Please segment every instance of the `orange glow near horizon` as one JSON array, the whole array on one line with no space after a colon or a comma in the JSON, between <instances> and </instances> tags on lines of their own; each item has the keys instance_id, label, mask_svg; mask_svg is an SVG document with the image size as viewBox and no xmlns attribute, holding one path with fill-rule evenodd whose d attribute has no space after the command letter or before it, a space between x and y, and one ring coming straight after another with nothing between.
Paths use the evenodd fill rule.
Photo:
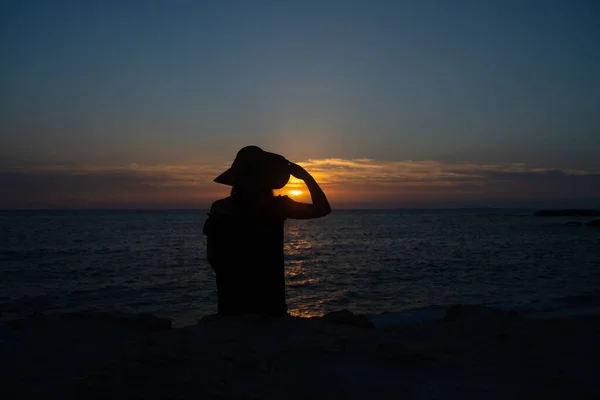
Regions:
<instances>
[{"instance_id":1,"label":"orange glow near horizon","mask_svg":"<svg viewBox=\"0 0 600 400\"><path fill-rule=\"evenodd\" d=\"M457 204L462 202L487 204L491 201L519 201L525 193L532 199L554 196L560 200L563 195L555 191L554 187L541 181L539 185L532 187L532 176L557 176L559 183L571 178L573 183L582 182L578 190L585 194L587 182L600 178L600 171L531 167L521 163L500 164L448 163L433 161L381 161L366 159L345 159L331 158L310 160L300 163L315 179L326 194L333 207L419 207L431 204ZM0 199L0 206L11 208L58 208L62 207L107 208L206 208L215 200L229 195L231 188L212 181L228 166L220 164L178 165L158 164L131 164L123 165L82 165L52 164L36 166L18 165L8 168L6 174L19 179L27 178L31 185L20 185L6 198ZM298 202L311 203L311 196L304 182L291 176L285 187L274 191L274 195L288 195Z\"/></svg>"},{"instance_id":2,"label":"orange glow near horizon","mask_svg":"<svg viewBox=\"0 0 600 400\"><path fill-rule=\"evenodd\" d=\"M284 187L275 191L275 195L286 195L300 199L304 197L305 193L307 193L305 189L305 185L303 181L291 176L290 179Z\"/></svg>"}]
</instances>

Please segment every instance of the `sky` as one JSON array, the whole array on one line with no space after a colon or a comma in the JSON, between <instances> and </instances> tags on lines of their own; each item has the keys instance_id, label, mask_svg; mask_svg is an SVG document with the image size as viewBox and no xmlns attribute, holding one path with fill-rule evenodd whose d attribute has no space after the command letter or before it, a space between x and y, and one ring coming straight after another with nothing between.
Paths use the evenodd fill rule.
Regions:
<instances>
[{"instance_id":1,"label":"sky","mask_svg":"<svg viewBox=\"0 0 600 400\"><path fill-rule=\"evenodd\" d=\"M58 0L52 1L0 0L0 208L206 208L230 189L211 180L228 167L240 148L252 144L280 154L304 167L318 180L334 208L454 207L600 207L600 3L594 0L414 0L314 1ZM302 183L292 179L282 193L299 190L299 201L311 201Z\"/></svg>"}]
</instances>

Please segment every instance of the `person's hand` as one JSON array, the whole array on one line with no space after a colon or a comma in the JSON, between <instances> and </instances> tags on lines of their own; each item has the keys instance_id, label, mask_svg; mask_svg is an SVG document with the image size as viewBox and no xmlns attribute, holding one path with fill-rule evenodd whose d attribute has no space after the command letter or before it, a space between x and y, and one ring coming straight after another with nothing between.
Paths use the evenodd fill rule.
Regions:
<instances>
[{"instance_id":1,"label":"person's hand","mask_svg":"<svg viewBox=\"0 0 600 400\"><path fill-rule=\"evenodd\" d=\"M311 177L310 175L304 168L297 164L290 162L289 163L289 171L292 176L303 181Z\"/></svg>"}]
</instances>

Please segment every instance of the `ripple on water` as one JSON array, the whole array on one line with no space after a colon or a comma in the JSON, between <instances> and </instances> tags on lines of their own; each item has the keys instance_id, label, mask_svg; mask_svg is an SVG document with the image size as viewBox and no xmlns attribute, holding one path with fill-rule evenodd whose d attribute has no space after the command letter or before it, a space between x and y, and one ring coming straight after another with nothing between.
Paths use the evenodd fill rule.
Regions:
<instances>
[{"instance_id":1,"label":"ripple on water","mask_svg":"<svg viewBox=\"0 0 600 400\"><path fill-rule=\"evenodd\" d=\"M291 312L304 315L316 315L344 307L363 313L406 310L411 308L463 303L521 303L573 295L600 288L600 229L574 229L546 219L532 217L529 212L476 210L338 211L323 219L311 221L287 221L286 226L286 272L288 301ZM121 308L138 312L171 313L185 319L215 312L216 293L213 272L205 261L205 240L201 231L206 211L130 212L51 212L3 213L0 224L4 237L0 257L2 277L0 281L0 304L4 318L39 311L66 311L84 308Z\"/></svg>"}]
</instances>

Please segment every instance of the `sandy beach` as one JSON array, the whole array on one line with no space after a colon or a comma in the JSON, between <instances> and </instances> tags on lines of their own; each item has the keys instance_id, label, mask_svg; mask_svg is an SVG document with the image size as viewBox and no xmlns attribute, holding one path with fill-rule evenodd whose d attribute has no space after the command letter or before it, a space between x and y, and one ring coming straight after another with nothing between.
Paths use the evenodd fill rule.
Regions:
<instances>
[{"instance_id":1,"label":"sandy beach","mask_svg":"<svg viewBox=\"0 0 600 400\"><path fill-rule=\"evenodd\" d=\"M109 314L84 314L34 317L6 324L2 330L1 355L2 399L73 398L112 399L308 399L333 398L362 399L366 396L389 399L406 398L419 399L470 398L504 399L508 398L581 399L600 398L600 382L596 379L600 365L600 317L592 315L526 318L514 313L493 311L484 308L456 307L441 321L408 325L392 329L369 329L366 319L343 312L322 318L293 318L277 320L249 316L233 318L203 318L194 326L170 330L170 320L148 316Z\"/></svg>"}]
</instances>

